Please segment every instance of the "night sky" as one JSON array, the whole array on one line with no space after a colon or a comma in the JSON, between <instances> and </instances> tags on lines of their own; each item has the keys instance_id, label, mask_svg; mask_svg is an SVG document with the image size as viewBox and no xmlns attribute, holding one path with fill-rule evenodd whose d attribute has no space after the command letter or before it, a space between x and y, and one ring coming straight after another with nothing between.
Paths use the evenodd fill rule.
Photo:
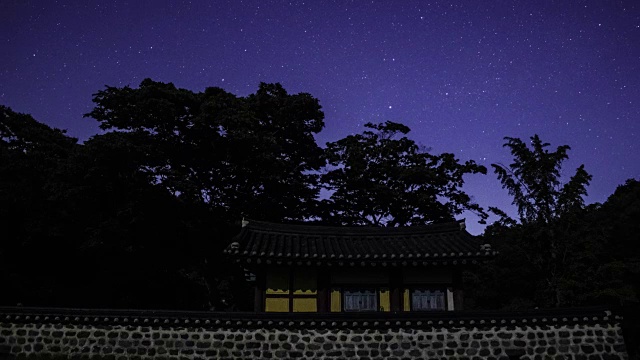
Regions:
<instances>
[{"instance_id":1,"label":"night sky","mask_svg":"<svg viewBox=\"0 0 640 360\"><path fill-rule=\"evenodd\" d=\"M280 82L290 93L307 92L319 99L325 113L326 129L316 137L320 145L363 130L363 123L392 120L412 127L411 137L435 153L452 152L463 161L471 159L486 166L496 162L509 163L509 153L502 145L504 136L527 138L535 134L555 146L566 144L572 147L564 172L569 177L582 162L593 176L587 202L603 202L626 178L640 178L640 1L619 1L394 1L172 1L36 1L4 0L0 2L0 103L84 140L99 131L95 120L81 117L92 108L91 95L105 86L137 86L146 77L196 91L214 85L241 96L256 92L259 82ZM493 174L468 176L466 189L480 205L509 209L510 199ZM473 216L465 215L471 233L482 231Z\"/></svg>"}]
</instances>

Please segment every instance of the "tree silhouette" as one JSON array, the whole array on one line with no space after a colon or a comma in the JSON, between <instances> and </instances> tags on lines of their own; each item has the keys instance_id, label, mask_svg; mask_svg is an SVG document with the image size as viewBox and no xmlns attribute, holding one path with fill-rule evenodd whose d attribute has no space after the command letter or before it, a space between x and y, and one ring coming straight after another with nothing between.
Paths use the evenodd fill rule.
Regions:
<instances>
[{"instance_id":1,"label":"tree silhouette","mask_svg":"<svg viewBox=\"0 0 640 360\"><path fill-rule=\"evenodd\" d=\"M584 207L583 197L587 194L586 188L592 178L584 169L584 165L580 165L576 172L566 184L562 184L560 176L562 164L568 158L567 151L571 149L568 145L559 146L554 152L550 152L546 149L551 144L542 142L538 135L533 135L531 139L531 150L521 139L505 137L506 142L503 146L509 148L515 161L508 166L497 164L492 164L494 170L502 184L513 198L513 204L517 206L520 223L538 222L547 223L567 212ZM498 211L501 216L504 213Z\"/></svg>"},{"instance_id":2,"label":"tree silhouette","mask_svg":"<svg viewBox=\"0 0 640 360\"><path fill-rule=\"evenodd\" d=\"M421 149L416 143L405 136L410 130L407 126L388 121L381 124L366 123L365 127L369 129L360 134L347 136L343 139L327 144L326 155L330 166L322 177L323 186L332 192L330 198L323 201L321 218L326 222L343 225L401 226L412 225L421 225L452 220L454 216L466 210L471 210L485 217L481 207L473 202L470 196L462 190L463 176L467 174L486 173L486 168L469 161L461 164L452 154L446 153L433 155Z\"/></svg>"}]
</instances>

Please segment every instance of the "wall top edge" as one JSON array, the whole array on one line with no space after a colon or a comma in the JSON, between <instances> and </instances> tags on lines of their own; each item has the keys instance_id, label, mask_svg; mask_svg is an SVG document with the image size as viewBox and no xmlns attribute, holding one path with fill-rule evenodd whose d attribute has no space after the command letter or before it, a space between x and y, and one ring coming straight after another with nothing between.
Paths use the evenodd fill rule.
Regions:
<instances>
[{"instance_id":1,"label":"wall top edge","mask_svg":"<svg viewBox=\"0 0 640 360\"><path fill-rule=\"evenodd\" d=\"M545 309L519 311L466 311L366 313L266 313L244 312L212 312L148 310L94 309L10 307L0 307L0 323L37 323L138 326L189 327L358 327L433 327L459 326L466 327L483 326L533 326L598 323L620 323L623 319L623 309L606 307Z\"/></svg>"}]
</instances>

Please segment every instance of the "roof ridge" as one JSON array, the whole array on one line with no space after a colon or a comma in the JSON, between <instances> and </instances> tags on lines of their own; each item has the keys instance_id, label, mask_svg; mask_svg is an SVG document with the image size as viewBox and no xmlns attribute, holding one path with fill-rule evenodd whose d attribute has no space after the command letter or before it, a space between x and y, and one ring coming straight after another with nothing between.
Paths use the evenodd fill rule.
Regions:
<instances>
[{"instance_id":1,"label":"roof ridge","mask_svg":"<svg viewBox=\"0 0 640 360\"><path fill-rule=\"evenodd\" d=\"M414 226L392 227L356 226L343 226L311 224L306 223L302 224L297 224L277 223L257 220L245 219L246 222L245 229L269 232L283 233L318 234L338 234L343 236L352 234L360 236L365 235L377 236L382 236L386 235L435 233L448 232L466 232L464 223L464 219L451 222L436 224Z\"/></svg>"}]
</instances>

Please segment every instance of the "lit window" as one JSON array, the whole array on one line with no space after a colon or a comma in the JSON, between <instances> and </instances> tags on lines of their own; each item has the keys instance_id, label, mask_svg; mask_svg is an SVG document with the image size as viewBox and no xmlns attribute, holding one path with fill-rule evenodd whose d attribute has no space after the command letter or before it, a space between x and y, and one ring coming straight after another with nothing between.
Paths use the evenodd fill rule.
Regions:
<instances>
[{"instance_id":1,"label":"lit window","mask_svg":"<svg viewBox=\"0 0 640 360\"><path fill-rule=\"evenodd\" d=\"M411 309L414 311L429 311L446 310L445 296L445 292L441 290L427 290L421 289L419 290L413 290L411 296Z\"/></svg>"},{"instance_id":2,"label":"lit window","mask_svg":"<svg viewBox=\"0 0 640 360\"><path fill-rule=\"evenodd\" d=\"M377 311L378 308L377 303L377 295L375 289L360 289L356 290L344 290L344 311Z\"/></svg>"}]
</instances>

